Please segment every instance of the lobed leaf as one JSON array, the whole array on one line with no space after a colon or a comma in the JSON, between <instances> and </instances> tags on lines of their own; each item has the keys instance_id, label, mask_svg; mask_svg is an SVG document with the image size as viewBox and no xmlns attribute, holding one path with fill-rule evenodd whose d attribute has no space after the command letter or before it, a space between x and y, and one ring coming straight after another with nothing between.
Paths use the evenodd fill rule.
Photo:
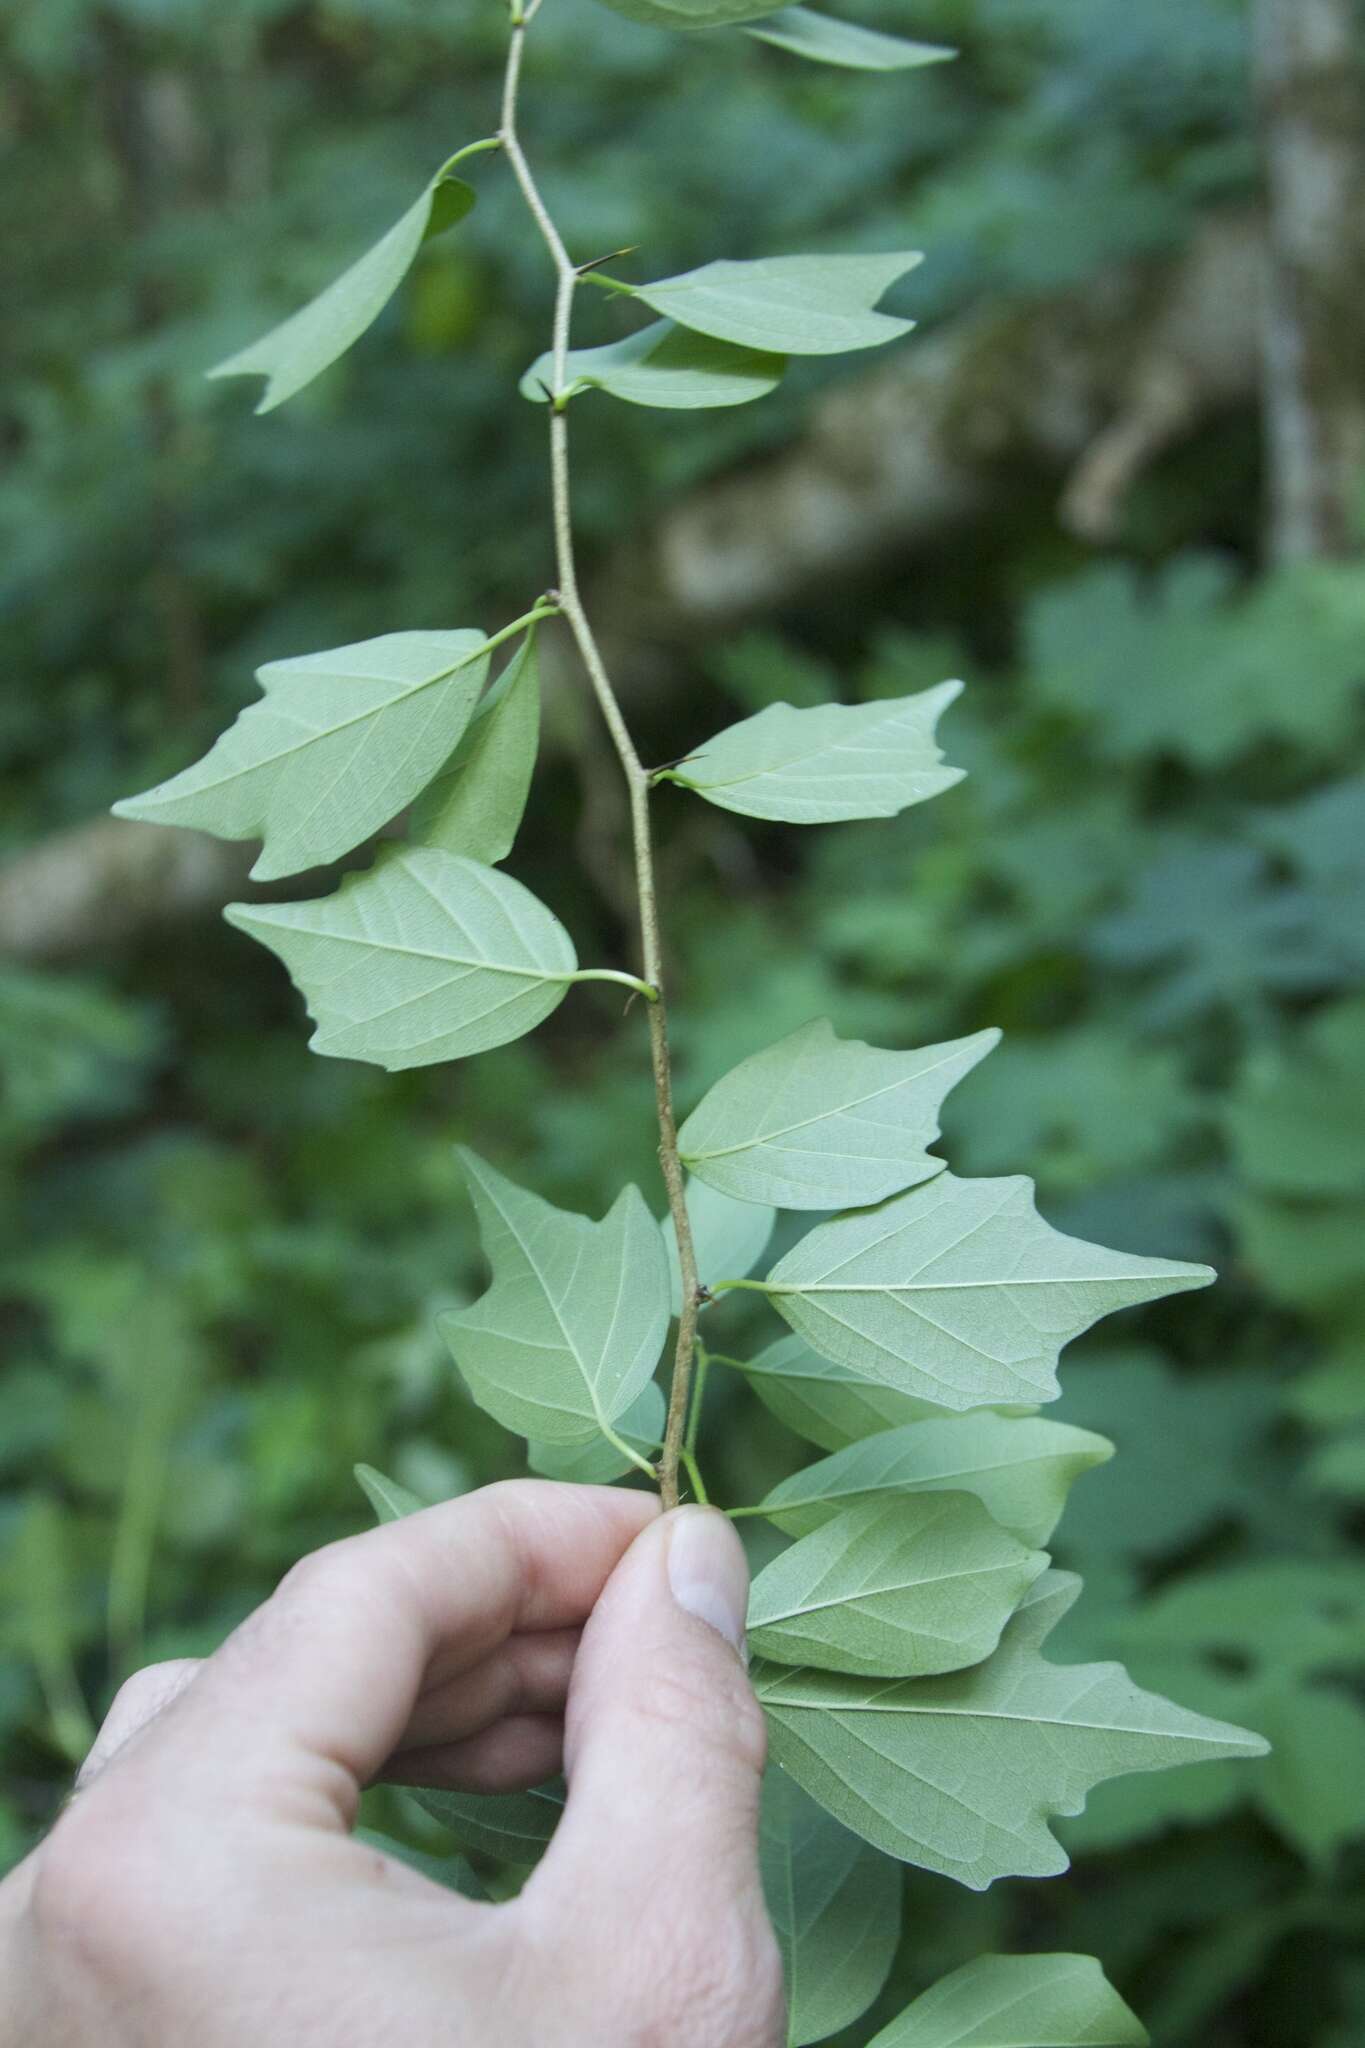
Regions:
<instances>
[{"instance_id":1,"label":"lobed leaf","mask_svg":"<svg viewBox=\"0 0 1365 2048\"><path fill-rule=\"evenodd\" d=\"M828 1451L836 1451L879 1433L941 1412L931 1405L883 1385L861 1381L851 1371L819 1356L800 1338L791 1333L772 1344L748 1364L727 1360L741 1371L766 1407L791 1431Z\"/></svg>"},{"instance_id":2,"label":"lobed leaf","mask_svg":"<svg viewBox=\"0 0 1365 2048\"><path fill-rule=\"evenodd\" d=\"M470 1055L525 1035L557 1007L577 973L573 943L557 918L520 884L493 869L433 848L389 851L366 873L347 878L335 894L315 901L274 906L229 905L226 918L277 952L301 991L317 1026L311 1045L320 1054L371 1061L393 1071Z\"/></svg>"},{"instance_id":3,"label":"lobed leaf","mask_svg":"<svg viewBox=\"0 0 1365 2048\"><path fill-rule=\"evenodd\" d=\"M797 255L738 261L720 260L657 282L628 288L634 297L683 327L745 348L787 356L841 353L885 344L910 332L915 323L873 310L886 291L923 260L918 251L891 254Z\"/></svg>"},{"instance_id":4,"label":"lobed leaf","mask_svg":"<svg viewBox=\"0 0 1365 2048\"><path fill-rule=\"evenodd\" d=\"M518 1187L462 1146L459 1153L478 1215L483 1247L493 1274L489 1290L470 1309L443 1313L438 1323L477 1402L505 1426L540 1443L576 1444L611 1427L641 1397L656 1368L668 1322L668 1275L662 1237L637 1188L627 1187L601 1223L559 1209Z\"/></svg>"},{"instance_id":5,"label":"lobed leaf","mask_svg":"<svg viewBox=\"0 0 1365 2048\"><path fill-rule=\"evenodd\" d=\"M1057 1954L1034 1956L983 1956L943 1978L875 2037L869 2048L1145 2048L1149 2038L1141 2023L1106 1980L1098 1961L1079 1955Z\"/></svg>"},{"instance_id":6,"label":"lobed leaf","mask_svg":"<svg viewBox=\"0 0 1365 2048\"><path fill-rule=\"evenodd\" d=\"M530 1441L527 1460L532 1471L551 1479L582 1484L608 1484L634 1468L629 1458L611 1441L596 1431L580 1440L569 1442ZM652 1460L663 1442L666 1406L662 1388L652 1379L621 1418L615 1433L644 1458Z\"/></svg>"},{"instance_id":7,"label":"lobed leaf","mask_svg":"<svg viewBox=\"0 0 1365 2048\"><path fill-rule=\"evenodd\" d=\"M448 1828L468 1851L523 1865L537 1862L556 1829L568 1795L563 1779L556 1779L525 1792L510 1794L482 1794L446 1789L412 1789L409 1794L425 1812Z\"/></svg>"},{"instance_id":8,"label":"lobed leaf","mask_svg":"<svg viewBox=\"0 0 1365 2048\"><path fill-rule=\"evenodd\" d=\"M989 1656L1022 1596L1050 1562L1044 1552L1028 1549L993 1521L972 1493L913 1493L867 1502L838 1513L764 1568L753 1583L749 1612L749 1643L758 1655L776 1662L879 1677L916 1677L951 1671Z\"/></svg>"},{"instance_id":9,"label":"lobed leaf","mask_svg":"<svg viewBox=\"0 0 1365 2048\"><path fill-rule=\"evenodd\" d=\"M802 6L783 6L746 31L763 41L803 58L839 67L884 72L915 68L952 59L958 53L950 48L889 35L829 17Z\"/></svg>"},{"instance_id":10,"label":"lobed leaf","mask_svg":"<svg viewBox=\"0 0 1365 2048\"><path fill-rule=\"evenodd\" d=\"M538 751L540 723L539 659L533 627L487 696L478 704L468 727L452 754L415 804L408 834L417 843L434 846L492 867L510 854L524 814Z\"/></svg>"},{"instance_id":11,"label":"lobed leaf","mask_svg":"<svg viewBox=\"0 0 1365 2048\"><path fill-rule=\"evenodd\" d=\"M788 1534L801 1537L854 1506L913 1492L965 1491L977 1495L994 1521L1031 1546L1045 1545L1061 1517L1071 1485L1083 1472L1109 1460L1114 1448L1105 1438L1066 1424L1035 1417L1007 1417L988 1411L913 1423L858 1441L782 1481L762 1502L762 1512Z\"/></svg>"},{"instance_id":12,"label":"lobed leaf","mask_svg":"<svg viewBox=\"0 0 1365 2048\"><path fill-rule=\"evenodd\" d=\"M202 760L161 785L114 805L116 816L201 829L228 840L261 836L264 847L251 872L255 879L271 880L334 861L361 844L414 800L440 761L465 732L488 671L485 636L479 631L400 632L331 651L268 664L257 672L265 698L243 711Z\"/></svg>"},{"instance_id":13,"label":"lobed leaf","mask_svg":"<svg viewBox=\"0 0 1365 2048\"><path fill-rule=\"evenodd\" d=\"M759 1852L764 1894L782 1957L787 1996L787 2048L804 2048L852 2024L875 2000L887 1979L900 1935L901 1877L896 1865L839 1824L782 1770L771 1767L764 1777L760 1815Z\"/></svg>"},{"instance_id":14,"label":"lobed leaf","mask_svg":"<svg viewBox=\"0 0 1365 2048\"><path fill-rule=\"evenodd\" d=\"M761 1666L753 1677L768 1717L772 1757L840 1820L889 1854L981 1890L1001 1877L1058 1875L1069 1863L1046 1823L1051 1817L1080 1813L1089 1790L1105 1779L1212 1758L1264 1754L1261 1738L1180 1708L1135 1686L1118 1664L1057 1667L1040 1656L1040 1645L1075 1598L1080 1582L1067 1574L1048 1573L1031 1588L993 1655L973 1668L941 1676L897 1681Z\"/></svg>"},{"instance_id":15,"label":"lobed leaf","mask_svg":"<svg viewBox=\"0 0 1365 2048\"><path fill-rule=\"evenodd\" d=\"M618 342L569 352L566 365L566 390L581 386L598 389L629 403L663 409L683 410L727 407L758 400L776 388L787 368L786 356L742 347L662 320ZM536 403L548 403L554 384L554 356L546 351L525 374L520 385L522 395Z\"/></svg>"},{"instance_id":16,"label":"lobed leaf","mask_svg":"<svg viewBox=\"0 0 1365 2048\"><path fill-rule=\"evenodd\" d=\"M786 703L773 704L708 741L677 767L660 772L655 781L672 781L727 810L766 820L811 824L890 816L945 791L963 779L964 771L946 766L933 734L939 716L960 695L962 684L949 682L909 697L857 705L827 704L799 710Z\"/></svg>"},{"instance_id":17,"label":"lobed leaf","mask_svg":"<svg viewBox=\"0 0 1365 2048\"><path fill-rule=\"evenodd\" d=\"M685 1122L679 1134L680 1153L689 1170L712 1187L748 1202L768 1202L787 1209L836 1209L867 1206L942 1172L944 1163L925 1149L939 1137L938 1111L950 1089L1000 1042L998 1030L912 1052L892 1052L837 1037L829 1021L821 1018L742 1062L716 1083Z\"/></svg>"},{"instance_id":18,"label":"lobed leaf","mask_svg":"<svg viewBox=\"0 0 1365 2048\"><path fill-rule=\"evenodd\" d=\"M691 1180L687 1185L685 1198L692 1231L694 1253L701 1283L708 1287L724 1277L746 1277L765 1253L776 1222L776 1210L771 1206L736 1200L701 1181ZM682 1308L681 1275L675 1231L671 1215L661 1224L670 1273L672 1314L679 1316Z\"/></svg>"},{"instance_id":19,"label":"lobed leaf","mask_svg":"<svg viewBox=\"0 0 1365 2048\"><path fill-rule=\"evenodd\" d=\"M473 187L451 175L449 163L440 170L415 202L384 236L317 297L273 330L206 373L212 378L252 374L264 376L268 383L255 411L268 413L302 389L343 355L377 318L404 279L423 243L459 222L477 203Z\"/></svg>"},{"instance_id":20,"label":"lobed leaf","mask_svg":"<svg viewBox=\"0 0 1365 2048\"><path fill-rule=\"evenodd\" d=\"M1211 1269L1111 1251L1058 1233L1037 1215L1028 1179L961 1180L947 1172L875 1209L858 1211L815 1228L774 1268L762 1286L789 1324L819 1352L868 1380L878 1380L951 1409L1051 1400L1059 1392L1055 1369L1061 1348L1110 1311L1211 1282Z\"/></svg>"}]
</instances>

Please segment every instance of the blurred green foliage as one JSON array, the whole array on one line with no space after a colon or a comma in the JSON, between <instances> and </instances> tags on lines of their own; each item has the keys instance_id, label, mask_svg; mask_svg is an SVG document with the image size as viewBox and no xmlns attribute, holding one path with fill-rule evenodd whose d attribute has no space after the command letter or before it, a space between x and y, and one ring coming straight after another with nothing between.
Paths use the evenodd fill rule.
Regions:
<instances>
[{"instance_id":1,"label":"blurred green foliage","mask_svg":"<svg viewBox=\"0 0 1365 2048\"><path fill-rule=\"evenodd\" d=\"M737 1059L815 1014L892 1045L1005 1026L1006 1042L952 1100L948 1142L961 1172L1035 1171L1049 1218L1101 1241L1219 1264L1219 1289L1123 1322L1064 1362L1062 1417L1115 1435L1122 1455L1078 1487L1056 1553L1090 1582L1063 1648L1125 1657L1139 1680L1273 1735L1270 1760L1109 1786L1070 1828L1072 1875L977 1897L911 1874L904 1950L886 2006L986 1946L1094 1952L1172 2048L1349 2048L1365 2028L1365 1720L1365 1571L1353 1549L1365 1507L1365 743L1365 575L1349 565L1260 573L1248 422L1232 418L1138 487L1124 550L1098 563L1044 521L1028 478L1001 540L840 593L684 665L685 690L634 707L659 760L736 706L904 693L961 672L974 681L945 734L971 779L923 817L799 836L660 805L684 1105ZM19 315L0 329L0 594L11 672L0 715L4 852L191 760L249 693L256 662L409 625L499 624L546 581L539 416L509 394L544 339L546 277L496 177L459 240L433 246L373 337L277 422L199 374L322 282L491 119L501 11L393 0L13 0L0 27L0 218ZM599 1206L628 1171L653 1187L647 1076L612 995L582 990L544 1032L464 1067L395 1078L306 1055L297 1006L275 964L213 921L69 973L0 967L0 1744L0 1861L34 1839L121 1675L144 1659L207 1650L304 1549L369 1519L349 1472L363 1458L430 1498L518 1470L516 1445L462 1397L431 1321L479 1281L456 1136L560 1202ZM861 9L880 25L961 44L962 61L897 83L806 70L742 37L681 44L572 0L551 0L527 119L575 249L646 243L657 274L724 253L912 236L933 254L904 301L921 319L1095 275L1133 253L1177 246L1205 208L1245 197L1255 171L1238 0L934 0ZM762 408L676 424L585 401L578 475L589 548L635 532L667 494L797 432L809 375ZM590 782L562 704L516 867L588 943L623 949L623 928L569 861ZM807 1455L743 1387L713 1374L705 1466L721 1499L753 1498ZM777 1333L742 1306L714 1310L726 1351Z\"/></svg>"}]
</instances>

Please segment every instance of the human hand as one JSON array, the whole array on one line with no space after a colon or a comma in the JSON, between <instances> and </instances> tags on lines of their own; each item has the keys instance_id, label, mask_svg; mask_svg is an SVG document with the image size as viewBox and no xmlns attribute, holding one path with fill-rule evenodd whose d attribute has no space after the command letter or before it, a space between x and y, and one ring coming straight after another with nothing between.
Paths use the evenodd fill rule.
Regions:
<instances>
[{"instance_id":1,"label":"human hand","mask_svg":"<svg viewBox=\"0 0 1365 2048\"><path fill-rule=\"evenodd\" d=\"M44 1844L0 1888L0 2037L13 2048L441 2048L682 2048L769 2048L784 2039L780 1967L759 1886L755 1833L764 1726L738 1654L748 1585L738 1538L721 1515L694 1507L664 1517L646 1494L530 1481L495 1486L313 1554L210 1660L140 1672L120 1693L68 1809ZM544 1780L564 1764L570 1799L551 1847L517 1899L497 1906L467 1901L350 1837L360 1789L375 1777L505 1792Z\"/></svg>"}]
</instances>

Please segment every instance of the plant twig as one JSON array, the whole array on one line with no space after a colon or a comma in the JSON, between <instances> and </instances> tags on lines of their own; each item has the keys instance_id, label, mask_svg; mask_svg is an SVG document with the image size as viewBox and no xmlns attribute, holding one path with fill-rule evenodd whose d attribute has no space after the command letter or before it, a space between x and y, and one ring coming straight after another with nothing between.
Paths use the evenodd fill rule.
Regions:
<instances>
[{"instance_id":1,"label":"plant twig","mask_svg":"<svg viewBox=\"0 0 1365 2048\"><path fill-rule=\"evenodd\" d=\"M687 1423L699 1303L699 1281L678 1147L662 964L662 947L649 812L650 780L632 741L580 596L573 539L567 414L560 400L565 392L573 302L580 278L536 184L518 137L517 118L526 29L534 7L514 12L503 96L501 142L526 204L553 261L557 282L553 329L553 401L549 422L554 536L559 586L556 599L569 627L622 766L629 794L644 978L658 994L648 1008L652 1071L659 1129L659 1157L677 1242L682 1285L682 1296L659 1481L665 1509L679 1504L679 1475Z\"/></svg>"}]
</instances>

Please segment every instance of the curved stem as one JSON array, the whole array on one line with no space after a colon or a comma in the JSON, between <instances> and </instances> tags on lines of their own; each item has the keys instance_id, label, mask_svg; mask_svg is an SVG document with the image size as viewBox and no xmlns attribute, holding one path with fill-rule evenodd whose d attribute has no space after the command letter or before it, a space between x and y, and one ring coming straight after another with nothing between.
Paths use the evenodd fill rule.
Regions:
<instances>
[{"instance_id":1,"label":"curved stem","mask_svg":"<svg viewBox=\"0 0 1365 2048\"><path fill-rule=\"evenodd\" d=\"M599 1422L598 1426L602 1434L611 1445L636 1468L653 1480L657 1477L656 1468L648 1459L634 1449L628 1442L609 1426Z\"/></svg>"},{"instance_id":2,"label":"curved stem","mask_svg":"<svg viewBox=\"0 0 1365 2048\"><path fill-rule=\"evenodd\" d=\"M655 985L646 982L623 971L606 969L579 970L564 978L573 983L592 982L609 982L624 986L651 1003L658 1002L658 991Z\"/></svg>"},{"instance_id":3,"label":"curved stem","mask_svg":"<svg viewBox=\"0 0 1365 2048\"><path fill-rule=\"evenodd\" d=\"M557 283L554 313L550 445L553 520L559 590L554 596L571 632L622 767L629 795L644 978L657 993L648 1010L652 1070L659 1130L659 1157L676 1237L682 1283L682 1297L659 1482L665 1508L676 1507L688 1412L700 1290L677 1139L662 962L662 947L649 810L650 776L642 765L625 722L580 595L573 539L566 384L573 302L580 277L540 193L520 143L516 120L526 31L539 2L514 0L510 46L505 76L500 139L518 185L554 265Z\"/></svg>"}]
</instances>

